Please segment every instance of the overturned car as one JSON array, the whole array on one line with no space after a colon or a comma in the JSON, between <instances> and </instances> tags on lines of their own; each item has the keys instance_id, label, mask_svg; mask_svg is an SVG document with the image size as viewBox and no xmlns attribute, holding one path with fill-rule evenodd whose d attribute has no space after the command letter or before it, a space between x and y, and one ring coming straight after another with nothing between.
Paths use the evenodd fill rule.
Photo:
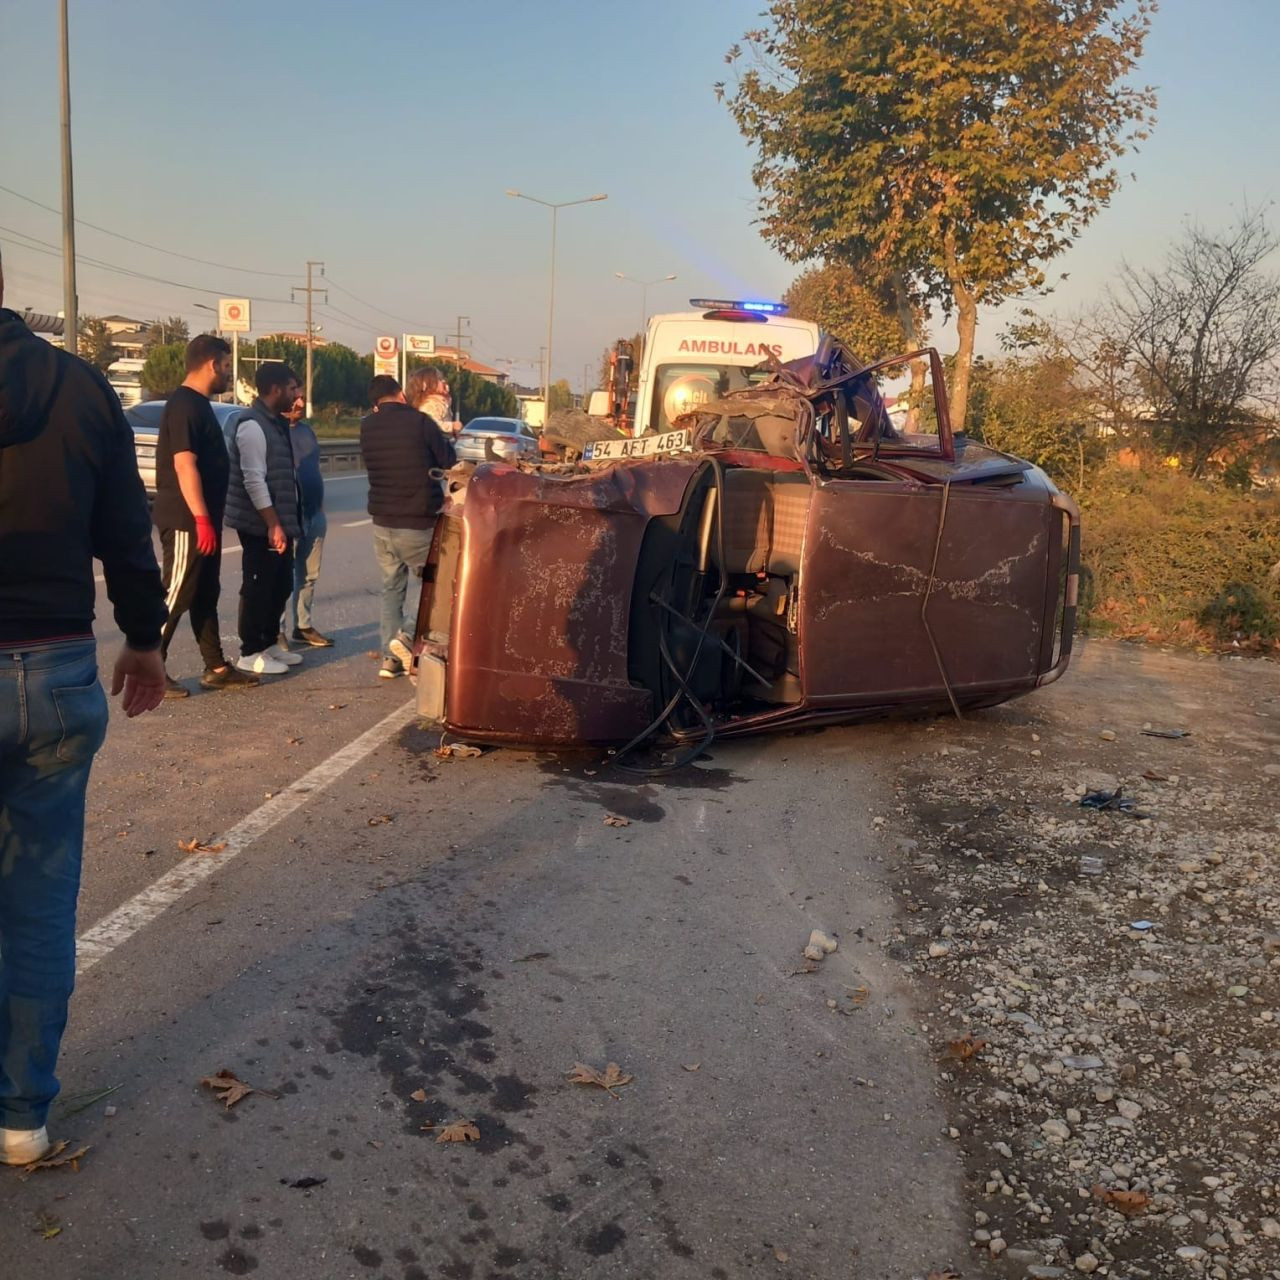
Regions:
<instances>
[{"instance_id":1,"label":"overturned car","mask_svg":"<svg viewBox=\"0 0 1280 1280\"><path fill-rule=\"evenodd\" d=\"M926 350L864 368L841 344L825 338L816 356L762 372L753 385L702 405L667 436L608 441L576 463L551 466L491 464L480 467L439 521L423 580L414 649L419 711L451 734L474 742L633 746L650 737L697 747L712 739L811 724L991 706L1055 680L1068 665L1074 624L1079 552L1079 511L1037 467L952 433L938 354ZM933 396L902 430L895 425L878 385L883 374L912 362L932 373Z\"/></svg>"}]
</instances>

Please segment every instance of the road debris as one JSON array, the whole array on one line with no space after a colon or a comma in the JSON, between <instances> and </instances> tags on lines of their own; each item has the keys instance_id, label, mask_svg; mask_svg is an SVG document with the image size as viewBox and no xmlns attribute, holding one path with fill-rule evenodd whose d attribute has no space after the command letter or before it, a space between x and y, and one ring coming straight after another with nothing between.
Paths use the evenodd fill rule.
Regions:
<instances>
[{"instance_id":1,"label":"road debris","mask_svg":"<svg viewBox=\"0 0 1280 1280\"><path fill-rule=\"evenodd\" d=\"M1125 796L1121 787L1117 787L1113 790L1090 790L1079 801L1081 807L1100 811L1119 812L1131 817L1140 819L1149 817L1149 815L1139 810L1136 801L1131 797Z\"/></svg>"},{"instance_id":2,"label":"road debris","mask_svg":"<svg viewBox=\"0 0 1280 1280\"><path fill-rule=\"evenodd\" d=\"M61 1140L55 1144L45 1156L22 1167L23 1177L29 1176L36 1172L69 1166L73 1173L79 1171L79 1163L92 1147L88 1144L73 1151L67 1150L70 1145L69 1140Z\"/></svg>"},{"instance_id":3,"label":"road debris","mask_svg":"<svg viewBox=\"0 0 1280 1280\"><path fill-rule=\"evenodd\" d=\"M1158 729L1146 727L1139 731L1144 735L1155 738L1177 740L1191 736L1191 731L1182 728L1164 729Z\"/></svg>"},{"instance_id":4,"label":"road debris","mask_svg":"<svg viewBox=\"0 0 1280 1280\"><path fill-rule=\"evenodd\" d=\"M436 1143L457 1143L478 1142L481 1136L479 1128L472 1121L458 1120L442 1128L436 1138Z\"/></svg>"},{"instance_id":5,"label":"road debris","mask_svg":"<svg viewBox=\"0 0 1280 1280\"><path fill-rule=\"evenodd\" d=\"M224 1102L225 1108L229 1109L250 1094L260 1094L277 1100L280 1094L251 1085L241 1080L225 1067L213 1075L200 1080L200 1085L211 1089L219 1100Z\"/></svg>"},{"instance_id":6,"label":"road debris","mask_svg":"<svg viewBox=\"0 0 1280 1280\"><path fill-rule=\"evenodd\" d=\"M634 1076L623 1073L617 1063L609 1062L603 1072L580 1062L574 1064L568 1075L570 1082L584 1085L600 1087L613 1097L618 1098L616 1090L633 1082Z\"/></svg>"},{"instance_id":7,"label":"road debris","mask_svg":"<svg viewBox=\"0 0 1280 1280\"><path fill-rule=\"evenodd\" d=\"M326 1176L305 1176L295 1180L281 1179L281 1183L289 1188L306 1190L324 1185L328 1180Z\"/></svg>"},{"instance_id":8,"label":"road debris","mask_svg":"<svg viewBox=\"0 0 1280 1280\"><path fill-rule=\"evenodd\" d=\"M481 748L463 743L443 743L434 751L435 757L443 759L473 759L481 756L483 752Z\"/></svg>"},{"instance_id":9,"label":"road debris","mask_svg":"<svg viewBox=\"0 0 1280 1280\"><path fill-rule=\"evenodd\" d=\"M604 825L612 827L626 827L630 825L630 820L624 817L612 814L606 814L603 819Z\"/></svg>"},{"instance_id":10,"label":"road debris","mask_svg":"<svg viewBox=\"0 0 1280 1280\"><path fill-rule=\"evenodd\" d=\"M39 1234L46 1240L53 1239L61 1233L62 1228L57 1217L46 1211L41 1211L37 1216L35 1225L32 1229L34 1233Z\"/></svg>"},{"instance_id":11,"label":"road debris","mask_svg":"<svg viewBox=\"0 0 1280 1280\"><path fill-rule=\"evenodd\" d=\"M227 847L227 841L210 842L202 841L196 837L188 840L181 840L177 842L179 850L188 853L216 854L224 851Z\"/></svg>"}]
</instances>

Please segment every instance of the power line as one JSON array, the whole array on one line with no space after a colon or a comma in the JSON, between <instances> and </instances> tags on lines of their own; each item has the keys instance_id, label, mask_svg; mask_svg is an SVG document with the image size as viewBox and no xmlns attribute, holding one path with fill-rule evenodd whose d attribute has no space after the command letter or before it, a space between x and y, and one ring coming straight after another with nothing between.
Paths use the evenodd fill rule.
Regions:
<instances>
[{"instance_id":1,"label":"power line","mask_svg":"<svg viewBox=\"0 0 1280 1280\"><path fill-rule=\"evenodd\" d=\"M331 276L325 276L330 286L355 302L379 314L406 326L413 327L424 325L431 330L440 327L436 322L426 322L420 319L411 320L393 313L369 303L333 280Z\"/></svg>"},{"instance_id":2,"label":"power line","mask_svg":"<svg viewBox=\"0 0 1280 1280\"><path fill-rule=\"evenodd\" d=\"M74 221L79 225L87 227L131 244L191 262L240 273L281 278L291 278L292 273L265 271L249 268L238 267L196 257L148 243L109 229L77 217ZM0 190L38 208L57 214L61 212L58 208L45 204L0 183Z\"/></svg>"},{"instance_id":3,"label":"power line","mask_svg":"<svg viewBox=\"0 0 1280 1280\"><path fill-rule=\"evenodd\" d=\"M123 275L219 297L223 291L160 277L107 263L85 255L77 255L77 261L89 266ZM55 257L62 257L59 247L12 228L0 226L0 232L31 242L25 244L19 243L18 247ZM290 300L249 295L254 301L288 304Z\"/></svg>"}]
</instances>

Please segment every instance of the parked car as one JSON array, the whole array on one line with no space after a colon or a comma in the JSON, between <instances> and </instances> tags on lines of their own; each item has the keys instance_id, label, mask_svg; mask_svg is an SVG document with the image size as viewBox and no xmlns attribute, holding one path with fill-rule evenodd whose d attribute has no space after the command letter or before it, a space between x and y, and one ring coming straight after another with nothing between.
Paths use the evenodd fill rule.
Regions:
<instances>
[{"instance_id":1,"label":"parked car","mask_svg":"<svg viewBox=\"0 0 1280 1280\"><path fill-rule=\"evenodd\" d=\"M125 409L125 416L133 431L138 467L148 498L154 498L156 479L156 446L159 429L167 400L153 400L138 403ZM229 442L240 419L247 411L243 406L212 401L211 406L222 430L224 439Z\"/></svg>"},{"instance_id":2,"label":"parked car","mask_svg":"<svg viewBox=\"0 0 1280 1280\"><path fill-rule=\"evenodd\" d=\"M501 417L480 417L471 420L456 437L455 446L459 461L480 462L497 459L511 461L524 460L535 461L540 457L537 436L521 419Z\"/></svg>"},{"instance_id":3,"label":"parked car","mask_svg":"<svg viewBox=\"0 0 1280 1280\"><path fill-rule=\"evenodd\" d=\"M1074 627L1079 555L1079 510L1038 467L951 432L941 360L932 351L864 367L841 345L824 337L817 354L779 367L764 381L698 408L665 436L601 441L581 464L539 468L481 465L438 522L423 581L415 640L418 709L453 735L476 742L575 745L637 744L651 737L698 747L713 738L813 724L991 706L1061 677L1068 664ZM891 423L876 376L913 358L928 360L933 373L935 431L908 435Z\"/></svg>"}]
</instances>

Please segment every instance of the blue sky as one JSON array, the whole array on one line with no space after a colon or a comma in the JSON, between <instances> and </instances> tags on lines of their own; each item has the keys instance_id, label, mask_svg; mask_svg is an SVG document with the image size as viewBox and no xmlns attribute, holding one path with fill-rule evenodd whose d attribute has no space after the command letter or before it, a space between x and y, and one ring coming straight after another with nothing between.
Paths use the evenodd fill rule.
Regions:
<instances>
[{"instance_id":1,"label":"blue sky","mask_svg":"<svg viewBox=\"0 0 1280 1280\"><path fill-rule=\"evenodd\" d=\"M760 0L691 0L515 2L224 0L214 5L155 0L70 0L77 215L135 239L226 265L189 263L82 227L78 253L173 282L169 285L81 266L81 311L206 316L193 305L225 295L255 294L255 330L301 327L300 309L288 301L308 257L325 261L332 290L318 315L326 336L369 350L375 333L434 332L442 341L459 313L470 317L475 355L531 381L545 336L550 232L548 211L502 194L510 186L556 202L606 191L609 201L561 212L554 372L580 386L584 365L640 319L640 289L613 276L679 277L649 290L649 310L678 309L693 295L778 296L797 271L763 242L754 227L750 150L711 88L725 73L723 51L757 21ZM1188 217L1221 226L1243 200L1263 204L1280 195L1280 81L1275 74L1280 8L1273 0L1163 0L1141 74L1161 90L1156 132L1126 167L1137 175L1056 268L1072 277L1044 307L1076 308L1097 295L1122 259L1152 263ZM0 7L0 184L52 206L59 205L57 22L52 0L5 0ZM10 305L59 309L59 263L2 231ZM0 225L56 246L59 219L0 190ZM1000 317L982 316L979 349L995 349ZM230 268L289 273L284 279Z\"/></svg>"}]
</instances>

